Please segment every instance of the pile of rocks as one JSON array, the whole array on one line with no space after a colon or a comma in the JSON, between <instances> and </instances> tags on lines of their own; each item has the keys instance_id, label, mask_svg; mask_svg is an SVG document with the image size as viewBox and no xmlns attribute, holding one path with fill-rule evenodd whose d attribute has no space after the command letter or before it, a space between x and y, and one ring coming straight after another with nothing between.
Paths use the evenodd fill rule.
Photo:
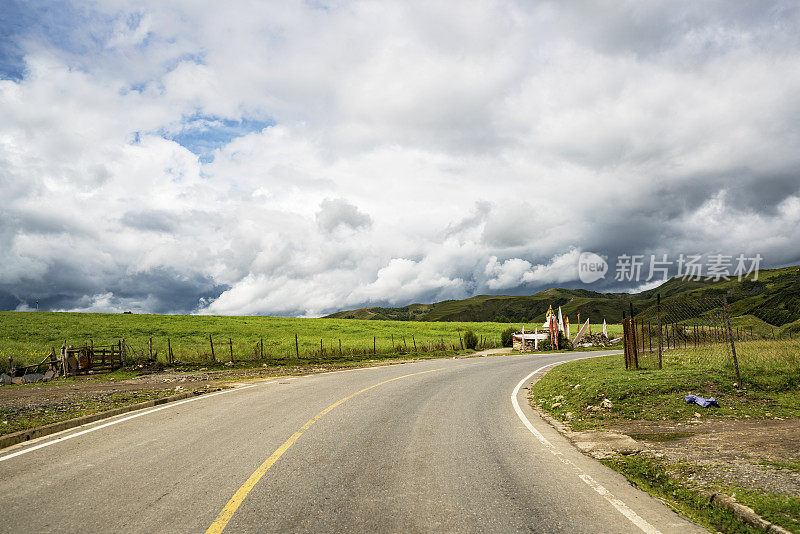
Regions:
<instances>
[{"instance_id":1,"label":"pile of rocks","mask_svg":"<svg viewBox=\"0 0 800 534\"><path fill-rule=\"evenodd\" d=\"M601 333L597 333L593 334L586 334L578 341L579 345L588 346L588 345L595 346L608 346L612 345L612 341L606 336Z\"/></svg>"},{"instance_id":2,"label":"pile of rocks","mask_svg":"<svg viewBox=\"0 0 800 534\"><path fill-rule=\"evenodd\" d=\"M22 376L15 377L5 373L0 374L0 385L20 384L27 383L32 383L49 380L57 376L55 372L51 370L49 370L44 373L28 373Z\"/></svg>"}]
</instances>

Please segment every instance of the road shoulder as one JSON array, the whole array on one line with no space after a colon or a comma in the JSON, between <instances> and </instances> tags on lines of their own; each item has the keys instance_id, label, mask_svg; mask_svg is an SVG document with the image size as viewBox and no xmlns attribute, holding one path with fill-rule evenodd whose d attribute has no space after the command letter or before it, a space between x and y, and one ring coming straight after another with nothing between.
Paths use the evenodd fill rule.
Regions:
<instances>
[{"instance_id":1,"label":"road shoulder","mask_svg":"<svg viewBox=\"0 0 800 534\"><path fill-rule=\"evenodd\" d=\"M604 425L577 424L579 431L574 431L572 423L584 413L591 419L597 419L599 410L609 419L615 403L598 398L596 404L576 410L575 393L592 385L576 380L576 373L558 372L559 379L566 377L564 387L553 389L554 380L548 378L546 387L533 386L528 399L530 406L548 423L584 454L623 474L634 485L661 499L683 515L712 529L727 532L749 531L800 532L800 525L796 521L798 499L790 494L800 482L795 461L758 462L755 456L767 456L763 447L747 447L747 441L764 439L764 432L738 432L733 429L723 432L722 426L759 426L759 421L699 421L699 415L690 423L633 420L624 425L618 421ZM771 426L782 425L791 433L797 424L781 420L768 422ZM735 473L738 477L735 483L719 475ZM757 477L752 474L763 471L765 476ZM763 518L752 509L762 511ZM786 434L783 441L791 441ZM724 445L729 439L732 446Z\"/></svg>"}]
</instances>

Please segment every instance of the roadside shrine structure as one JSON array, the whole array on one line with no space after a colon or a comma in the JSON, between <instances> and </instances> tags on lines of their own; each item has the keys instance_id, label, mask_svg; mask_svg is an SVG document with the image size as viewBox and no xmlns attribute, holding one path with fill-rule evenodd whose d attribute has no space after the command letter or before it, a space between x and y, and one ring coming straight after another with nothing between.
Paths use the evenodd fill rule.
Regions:
<instances>
[{"instance_id":1,"label":"roadside shrine structure","mask_svg":"<svg viewBox=\"0 0 800 534\"><path fill-rule=\"evenodd\" d=\"M563 331L563 321L560 325L555 315L551 305L548 310L545 321L541 326L542 330L540 333L538 326L533 332L525 332L524 325L521 332L512 334L512 345L514 349L523 352L538 350L538 343L549 338L553 342L554 336L557 341L557 331ZM562 313L559 307L559 315Z\"/></svg>"},{"instance_id":2,"label":"roadside shrine structure","mask_svg":"<svg viewBox=\"0 0 800 534\"><path fill-rule=\"evenodd\" d=\"M558 337L559 332L563 333L567 340L572 340L569 319L563 313L559 306L557 316L554 312L551 304L547 312L545 321L540 327L536 327L533 332L525 332L524 324L521 332L514 333L512 336L512 347L516 350L523 352L534 351L539 349L539 342L546 340L550 341L551 347L558 348ZM575 344L581 340L584 336L591 333L591 328L589 322L589 318L581 326L572 343ZM580 314L578 320L580 324Z\"/></svg>"}]
</instances>

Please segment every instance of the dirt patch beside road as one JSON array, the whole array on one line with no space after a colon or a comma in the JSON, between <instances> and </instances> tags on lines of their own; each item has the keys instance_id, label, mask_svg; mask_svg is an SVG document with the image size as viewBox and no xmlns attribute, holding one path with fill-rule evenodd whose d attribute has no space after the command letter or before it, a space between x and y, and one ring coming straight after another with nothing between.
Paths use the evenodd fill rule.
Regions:
<instances>
[{"instance_id":1,"label":"dirt patch beside road","mask_svg":"<svg viewBox=\"0 0 800 534\"><path fill-rule=\"evenodd\" d=\"M146 382L137 384L126 381L106 381L89 380L60 384L13 386L0 387L0 436L19 431L109 410L146 401L162 398L189 391L199 393L218 390L224 387L230 387L230 383L220 384L209 382L203 383L191 382L176 386Z\"/></svg>"},{"instance_id":2,"label":"dirt patch beside road","mask_svg":"<svg viewBox=\"0 0 800 534\"><path fill-rule=\"evenodd\" d=\"M672 463L683 464L684 475L689 479L704 486L733 485L762 489L772 493L796 496L800 495L800 471L789 466L800 465L800 419L780 419L719 420L698 422L672 423L645 421L633 421L617 424L609 430L627 435L646 445L649 450L666 455Z\"/></svg>"},{"instance_id":3,"label":"dirt patch beside road","mask_svg":"<svg viewBox=\"0 0 800 534\"><path fill-rule=\"evenodd\" d=\"M314 368L273 368L239 369L185 372L167 372L151 369L135 367L121 372L122 376L144 371L148 374L121 379L112 375L79 377L48 382L0 387L0 435L87 415L141 402L170 396L178 393L191 392L202 393L232 387L240 380L319 371Z\"/></svg>"}]
</instances>

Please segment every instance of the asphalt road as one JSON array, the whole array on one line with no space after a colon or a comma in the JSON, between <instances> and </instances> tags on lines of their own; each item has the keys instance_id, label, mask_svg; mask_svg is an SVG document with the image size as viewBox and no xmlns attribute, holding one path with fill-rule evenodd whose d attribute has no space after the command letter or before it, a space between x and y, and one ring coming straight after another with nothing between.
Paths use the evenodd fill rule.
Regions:
<instances>
[{"instance_id":1,"label":"asphalt road","mask_svg":"<svg viewBox=\"0 0 800 534\"><path fill-rule=\"evenodd\" d=\"M529 408L525 397L530 379L520 385L515 409L512 392L530 372L548 364L598 353L574 353L558 355L516 355L440 360L258 382L252 386L114 418L0 451L0 532L203 532L210 528L227 532L306 531L368 532L668 532L706 532L627 483L624 478L577 451Z\"/></svg>"}]
</instances>

